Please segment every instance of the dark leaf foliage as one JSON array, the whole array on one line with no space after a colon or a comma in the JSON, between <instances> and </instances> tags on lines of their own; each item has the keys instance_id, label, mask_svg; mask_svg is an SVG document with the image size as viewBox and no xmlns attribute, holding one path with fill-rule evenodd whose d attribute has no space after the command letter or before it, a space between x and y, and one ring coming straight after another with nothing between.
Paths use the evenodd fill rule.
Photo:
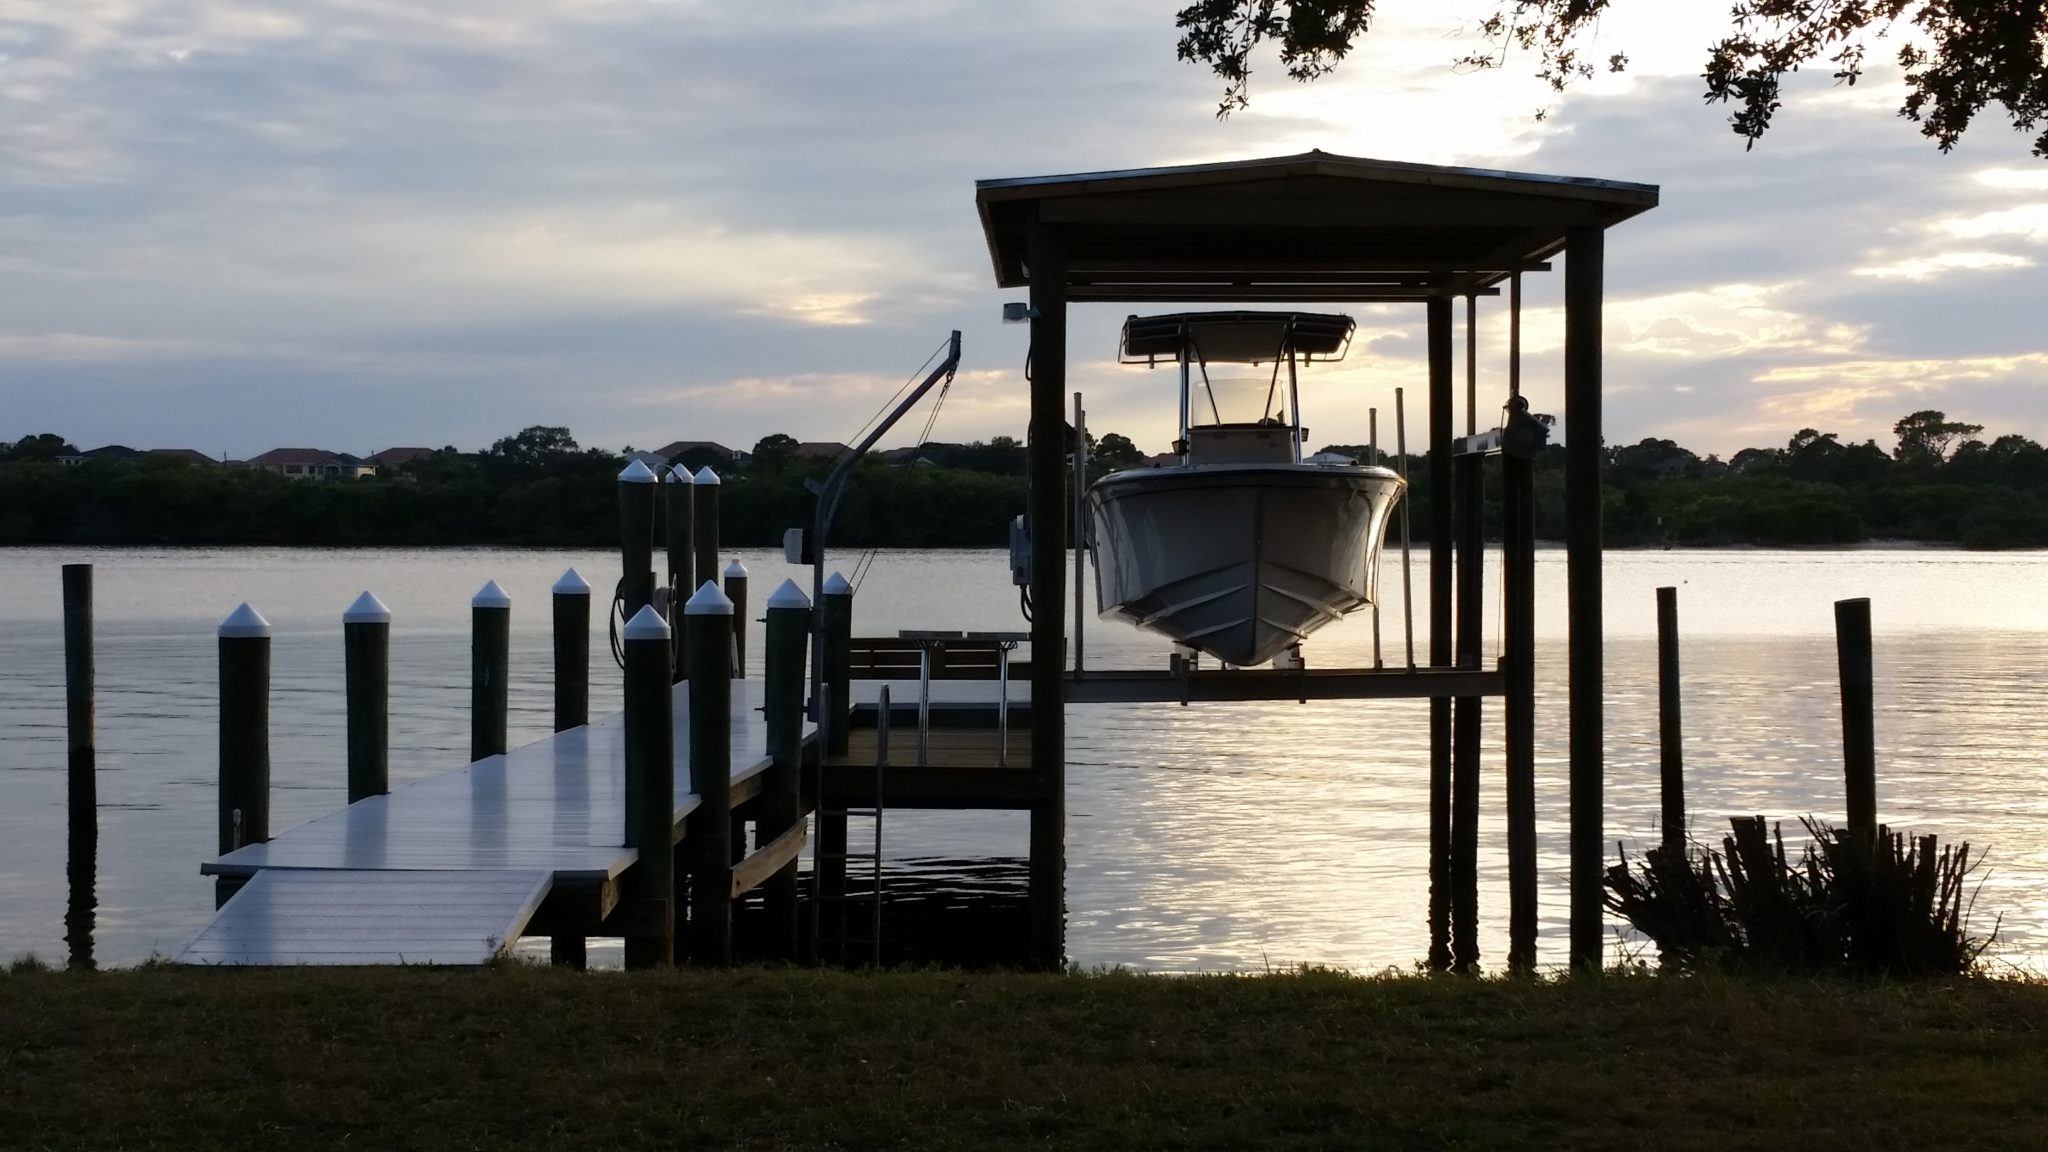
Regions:
<instances>
[{"instance_id":1,"label":"dark leaf foliage","mask_svg":"<svg viewBox=\"0 0 2048 1152\"><path fill-rule=\"evenodd\" d=\"M2034 153L2048 159L2048 59L2048 5L2040 0L1738 0L1731 10L1729 33L1710 47L1703 73L1705 100L1731 104L1730 126L1751 145L1767 131L1780 107L1784 77L1810 67L1827 67L1837 83L1853 85L1864 75L1868 53L1881 41L1894 40L1908 93L1899 111L1944 151L1952 149L1979 114L1996 105L2018 131L2035 133ZM1247 105L1252 53L1264 43L1275 45L1288 75L1310 81L1331 71L1370 28L1376 0L1202 0L1178 12L1179 58L1208 64L1226 84L1219 116ZM1622 71L1626 54L1595 49L1600 19L1611 0L1499 0L1496 10L1474 29L1487 45L1455 61L1466 68L1502 66L1515 51L1535 55L1537 74L1557 92L1601 69Z\"/></svg>"}]
</instances>

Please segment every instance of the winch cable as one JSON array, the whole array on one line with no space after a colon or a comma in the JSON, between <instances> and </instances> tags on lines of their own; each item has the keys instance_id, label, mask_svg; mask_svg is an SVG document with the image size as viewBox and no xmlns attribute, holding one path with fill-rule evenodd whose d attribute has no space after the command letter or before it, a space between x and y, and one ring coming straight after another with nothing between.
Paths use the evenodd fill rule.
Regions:
<instances>
[{"instance_id":1,"label":"winch cable","mask_svg":"<svg viewBox=\"0 0 2048 1152\"><path fill-rule=\"evenodd\" d=\"M940 386L927 419L914 444L920 450L928 443L950 391L954 378L950 375ZM865 549L857 561L850 581L856 594L878 555L879 547L871 545ZM882 504L885 511L898 504L909 473L916 468L916 457L914 456L897 476Z\"/></svg>"}]
</instances>

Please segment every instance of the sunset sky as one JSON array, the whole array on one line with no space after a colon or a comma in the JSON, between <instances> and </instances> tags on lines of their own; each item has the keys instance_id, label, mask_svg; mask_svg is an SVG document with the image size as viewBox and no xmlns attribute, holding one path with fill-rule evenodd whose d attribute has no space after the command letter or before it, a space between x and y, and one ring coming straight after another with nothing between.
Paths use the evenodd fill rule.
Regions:
<instances>
[{"instance_id":1,"label":"sunset sky","mask_svg":"<svg viewBox=\"0 0 2048 1152\"><path fill-rule=\"evenodd\" d=\"M1553 98L1520 59L1485 75L1453 70L1488 0L1388 0L1366 51L1311 88L1293 85L1267 60L1247 112L1216 120L1217 80L1174 59L1173 1L761 0L237 3L224 0L0 0L0 438L56 430L83 446L188 447L238 457L289 444L365 453L392 445L478 446L529 423L567 424L585 444L652 446L687 437L747 447L769 432L845 440L953 327L965 331L965 368L934 436L950 440L1022 433L1024 330L1006 326L973 207L974 179L1195 162L1309 150L1659 183L1663 206L1609 234L1608 439L1662 436L1724 454L1811 426L1891 447L1891 422L1919 407L2048 440L2048 167L1991 113L1946 157L1894 115L1901 91L1883 69L1852 90L1814 74L1793 85L1779 126L1751 153L1700 96L1699 71L1727 0L1616 0L1599 48L1629 53L1632 71ZM1418 307L1358 309L1362 338L1343 368L1305 381L1305 413L1317 442L1363 440L1366 408L1423 379ZM1168 375L1113 365L1118 306L1076 310L1070 379L1088 394L1092 426L1163 450L1174 414ZM1526 373L1539 410L1557 409L1560 274L1532 276ZM1488 400L1501 396L1498 305L1481 302Z\"/></svg>"}]
</instances>

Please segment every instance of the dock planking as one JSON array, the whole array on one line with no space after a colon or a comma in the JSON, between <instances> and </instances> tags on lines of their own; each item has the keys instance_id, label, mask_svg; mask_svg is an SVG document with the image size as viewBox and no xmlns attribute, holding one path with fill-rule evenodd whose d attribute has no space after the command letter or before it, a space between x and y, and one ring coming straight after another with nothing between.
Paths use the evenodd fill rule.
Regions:
<instances>
[{"instance_id":1,"label":"dock planking","mask_svg":"<svg viewBox=\"0 0 2048 1152\"><path fill-rule=\"evenodd\" d=\"M177 960L195 963L288 963L317 961L254 958L291 955L282 934L267 953L259 938L266 924L287 935L322 917L347 918L355 959L335 963L477 963L486 958L456 948L400 960L394 946L425 909L439 917L468 897L487 920L510 908L495 936L507 943L531 928L545 897L568 897L579 891L597 893L592 920L609 911L613 884L638 856L625 845L623 715L614 715L359 802L202 865L203 874L248 881ZM752 798L768 765L759 681L735 681L730 705L733 802ZM675 685L675 788L673 822L678 841L699 800L691 788L687 683ZM539 876L545 881L529 908L484 882L492 874L515 886L518 877ZM224 959L216 944L230 938L246 959ZM294 916L280 918L275 910L278 901L297 901ZM815 725L805 723L804 739L815 739ZM465 923L463 940L476 933Z\"/></svg>"}]
</instances>

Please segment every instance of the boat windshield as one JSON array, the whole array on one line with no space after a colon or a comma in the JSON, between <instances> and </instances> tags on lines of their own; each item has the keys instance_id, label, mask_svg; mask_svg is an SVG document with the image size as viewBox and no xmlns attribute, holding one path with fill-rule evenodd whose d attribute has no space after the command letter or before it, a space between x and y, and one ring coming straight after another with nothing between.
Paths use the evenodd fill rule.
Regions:
<instances>
[{"instance_id":1,"label":"boat windshield","mask_svg":"<svg viewBox=\"0 0 2048 1152\"><path fill-rule=\"evenodd\" d=\"M1276 387L1275 377L1268 372L1255 375L1231 376L1212 376L1193 382L1188 414L1190 426L1264 424L1286 424L1286 391L1284 385Z\"/></svg>"}]
</instances>

